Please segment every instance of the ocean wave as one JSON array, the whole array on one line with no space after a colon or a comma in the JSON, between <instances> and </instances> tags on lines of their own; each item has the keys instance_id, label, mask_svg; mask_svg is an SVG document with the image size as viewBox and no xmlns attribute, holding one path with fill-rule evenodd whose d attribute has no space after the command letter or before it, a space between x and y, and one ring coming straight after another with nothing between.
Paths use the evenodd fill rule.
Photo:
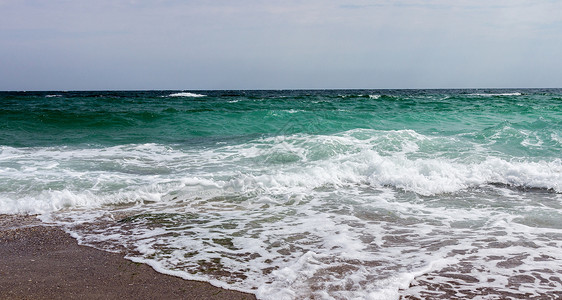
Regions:
<instances>
[{"instance_id":1,"label":"ocean wave","mask_svg":"<svg viewBox=\"0 0 562 300\"><path fill-rule=\"evenodd\" d=\"M412 130L382 131L362 129L329 136L300 134L278 137L261 138L236 145L227 145L204 149L185 149L156 144L144 144L85 149L65 147L28 148L0 147L0 177L1 181L0 212L13 213L29 211L35 213L53 211L75 207L95 207L102 204L137 203L141 197L166 201L162 196L175 190L182 191L184 201L195 197L212 198L223 194L242 195L271 195L301 193L307 194L324 187L351 189L366 187L376 190L388 187L425 196L454 193L473 188L502 185L523 189L540 189L562 194L562 162L559 158L546 160L530 160L509 158L493 155L468 142L461 141L454 137L433 137L420 134Z\"/></svg>"},{"instance_id":2,"label":"ocean wave","mask_svg":"<svg viewBox=\"0 0 562 300\"><path fill-rule=\"evenodd\" d=\"M177 92L179 93L174 93L170 94L167 96L165 97L204 97L207 95L193 93L187 92Z\"/></svg>"},{"instance_id":3,"label":"ocean wave","mask_svg":"<svg viewBox=\"0 0 562 300\"><path fill-rule=\"evenodd\" d=\"M368 94L370 95L362 94L357 94L355 95L338 95L338 98L346 99L349 98L363 98L378 99L385 96L386 95L374 94Z\"/></svg>"},{"instance_id":4,"label":"ocean wave","mask_svg":"<svg viewBox=\"0 0 562 300\"><path fill-rule=\"evenodd\" d=\"M474 93L468 94L466 95L473 96L491 97L496 96L520 96L524 94L520 92L512 92L510 93Z\"/></svg>"},{"instance_id":5,"label":"ocean wave","mask_svg":"<svg viewBox=\"0 0 562 300\"><path fill-rule=\"evenodd\" d=\"M562 193L562 165L560 161L531 163L515 163L496 158L491 158L483 162L474 164L465 164L434 159L426 159L410 160L403 158L390 158L381 156L373 152L366 152L349 160L344 160L312 165L297 171L266 175L243 175L230 181L222 183L224 187L239 192L274 193L278 192L287 193L307 193L318 188L331 186L337 188L352 188L356 186L369 186L375 189L390 187L424 196L428 196L458 192L471 188L476 188L498 183L524 189L542 189Z\"/></svg>"},{"instance_id":6,"label":"ocean wave","mask_svg":"<svg viewBox=\"0 0 562 300\"><path fill-rule=\"evenodd\" d=\"M20 196L8 195L0 193L0 213L5 214L46 214L59 211L77 209L85 209L100 208L106 205L111 205L158 202L162 199L163 194L156 191L149 192L140 190L136 191L120 192L103 195L97 194L90 191L73 191L66 189L60 190L46 190L39 193Z\"/></svg>"}]
</instances>

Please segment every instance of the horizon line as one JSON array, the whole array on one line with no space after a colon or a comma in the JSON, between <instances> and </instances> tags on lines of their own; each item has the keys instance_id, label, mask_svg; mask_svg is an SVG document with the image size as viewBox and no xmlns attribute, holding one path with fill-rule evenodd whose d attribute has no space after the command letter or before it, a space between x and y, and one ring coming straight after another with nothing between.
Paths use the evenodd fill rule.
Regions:
<instances>
[{"instance_id":1,"label":"horizon line","mask_svg":"<svg viewBox=\"0 0 562 300\"><path fill-rule=\"evenodd\" d=\"M465 87L463 88L284 88L276 89L272 88L260 89L249 89L245 88L239 89L87 89L65 90L33 90L0 90L0 93L19 92L98 92L139 92L162 91L308 91L331 90L486 90L484 89L493 90L519 90L542 89L561 89L561 87L482 87Z\"/></svg>"}]
</instances>

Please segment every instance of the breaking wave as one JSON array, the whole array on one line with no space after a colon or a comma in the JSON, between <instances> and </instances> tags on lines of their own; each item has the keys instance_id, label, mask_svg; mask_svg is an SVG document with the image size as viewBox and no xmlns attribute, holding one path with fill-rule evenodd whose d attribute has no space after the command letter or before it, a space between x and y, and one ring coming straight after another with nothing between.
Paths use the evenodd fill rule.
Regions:
<instances>
[{"instance_id":1,"label":"breaking wave","mask_svg":"<svg viewBox=\"0 0 562 300\"><path fill-rule=\"evenodd\" d=\"M193 93L187 92L180 92L176 93L173 93L168 95L167 97L204 97L207 95Z\"/></svg>"}]
</instances>

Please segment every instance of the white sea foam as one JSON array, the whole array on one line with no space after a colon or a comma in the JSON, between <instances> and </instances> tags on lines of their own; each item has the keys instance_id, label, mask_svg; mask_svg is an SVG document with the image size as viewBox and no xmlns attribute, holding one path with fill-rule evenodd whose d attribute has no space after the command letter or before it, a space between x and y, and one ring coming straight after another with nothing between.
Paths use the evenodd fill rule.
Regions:
<instances>
[{"instance_id":1,"label":"white sea foam","mask_svg":"<svg viewBox=\"0 0 562 300\"><path fill-rule=\"evenodd\" d=\"M185 194L189 199L182 207L174 207L158 205L147 211L154 213L156 222L141 217L131 226L121 227L111 216L108 222L98 222L105 217L96 216L76 229L73 222L68 222L69 229L83 238L83 242L103 248L118 244L145 255L133 258L138 261L148 262L158 270L190 279L206 280L221 286L256 293L259 299L293 299L303 297L397 299L399 295L415 293L420 285L419 278L427 280L426 275L461 266L471 265L474 269L472 277L479 278L475 287L489 286L500 290L513 291L501 280L520 270L531 272L533 268L551 268L562 255L556 251L561 244L535 238L543 233L562 231L528 227L514 222L513 213L496 211L500 202L487 207L486 201L465 207L444 207L422 202L403 202L396 193L358 193L349 187L323 191L311 191L297 202L291 201L292 193L286 193L288 199L266 202L256 201L251 197L241 202L224 194L207 200ZM202 263L212 269L220 268L224 272L232 272L232 276L225 278L212 272L195 272ZM521 252L528 253L525 264L508 267L510 259L515 260ZM540 263L530 262L546 255L557 259ZM498 262L507 261L496 267L488 262L491 257L502 257ZM173 224L163 231L160 224ZM332 196L337 196L338 202L331 202ZM489 278L494 278L494 283L487 283ZM484 267L486 271L482 273L477 272ZM245 274L243 279L235 274ZM530 247L524 246L531 241Z\"/></svg>"},{"instance_id":2,"label":"white sea foam","mask_svg":"<svg viewBox=\"0 0 562 300\"><path fill-rule=\"evenodd\" d=\"M58 97L62 97L62 95L58 94L51 94L44 96L47 98Z\"/></svg>"},{"instance_id":3,"label":"white sea foam","mask_svg":"<svg viewBox=\"0 0 562 300\"><path fill-rule=\"evenodd\" d=\"M472 93L467 95L476 96L482 96L486 97L490 96L519 96L524 95L520 92L513 92L509 93Z\"/></svg>"},{"instance_id":4,"label":"white sea foam","mask_svg":"<svg viewBox=\"0 0 562 300\"><path fill-rule=\"evenodd\" d=\"M382 96L381 95L375 94L373 95L369 95L369 98L374 99L378 99Z\"/></svg>"},{"instance_id":5,"label":"white sea foam","mask_svg":"<svg viewBox=\"0 0 562 300\"><path fill-rule=\"evenodd\" d=\"M207 95L193 93L187 92L179 92L177 93L173 93L167 96L168 97L204 97Z\"/></svg>"}]
</instances>

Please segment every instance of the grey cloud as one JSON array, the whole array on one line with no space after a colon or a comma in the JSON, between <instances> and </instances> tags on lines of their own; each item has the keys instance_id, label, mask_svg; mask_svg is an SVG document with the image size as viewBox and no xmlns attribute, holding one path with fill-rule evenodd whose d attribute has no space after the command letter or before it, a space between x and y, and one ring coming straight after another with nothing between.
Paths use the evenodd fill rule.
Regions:
<instances>
[{"instance_id":1,"label":"grey cloud","mask_svg":"<svg viewBox=\"0 0 562 300\"><path fill-rule=\"evenodd\" d=\"M558 58L562 46L561 3L554 1L454 1L435 0L373 1L259 1L255 0L231 1L0 1L0 65L0 90L24 89L94 89L317 88L412 88L520 86L562 86L562 63Z\"/></svg>"}]
</instances>

